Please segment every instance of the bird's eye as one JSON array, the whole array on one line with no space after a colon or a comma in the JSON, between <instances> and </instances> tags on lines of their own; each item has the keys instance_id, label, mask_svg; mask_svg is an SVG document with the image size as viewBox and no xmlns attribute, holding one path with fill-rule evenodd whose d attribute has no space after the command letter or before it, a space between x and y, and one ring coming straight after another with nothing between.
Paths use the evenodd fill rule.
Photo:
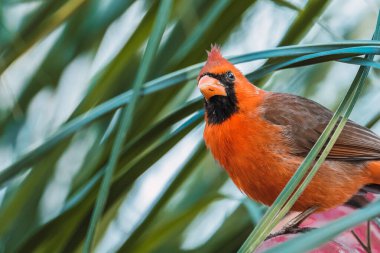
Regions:
<instances>
[{"instance_id":1,"label":"bird's eye","mask_svg":"<svg viewBox=\"0 0 380 253\"><path fill-rule=\"evenodd\" d=\"M234 81L235 79L235 77L233 73L229 71L226 73L226 76L229 80Z\"/></svg>"}]
</instances>

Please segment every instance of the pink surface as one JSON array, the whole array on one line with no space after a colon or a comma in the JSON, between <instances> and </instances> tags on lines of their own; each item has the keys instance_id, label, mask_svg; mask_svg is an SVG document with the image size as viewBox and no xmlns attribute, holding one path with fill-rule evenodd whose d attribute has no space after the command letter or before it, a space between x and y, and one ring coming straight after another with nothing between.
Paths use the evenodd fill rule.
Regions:
<instances>
[{"instance_id":1,"label":"pink surface","mask_svg":"<svg viewBox=\"0 0 380 253\"><path fill-rule=\"evenodd\" d=\"M353 230L366 245L367 238L367 222L364 223L344 232L331 241L309 252L316 253L326 252L331 253L337 252L342 253L351 253L355 252L362 253L366 252L350 231ZM342 206L325 212L314 214L304 221L301 225L301 227L320 227L325 225L332 221L351 213L355 211L353 208ZM256 252L264 252L268 249L281 243L299 235L282 235L265 241ZM371 222L371 235L372 253L380 253L380 228L373 222Z\"/></svg>"}]
</instances>

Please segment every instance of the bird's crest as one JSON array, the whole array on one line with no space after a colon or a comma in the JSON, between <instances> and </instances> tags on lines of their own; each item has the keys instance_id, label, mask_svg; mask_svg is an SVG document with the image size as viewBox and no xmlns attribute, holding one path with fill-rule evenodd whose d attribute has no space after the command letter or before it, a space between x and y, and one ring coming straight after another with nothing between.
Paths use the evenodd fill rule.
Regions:
<instances>
[{"instance_id":1,"label":"bird's crest","mask_svg":"<svg viewBox=\"0 0 380 253\"><path fill-rule=\"evenodd\" d=\"M211 49L210 51L206 51L208 56L205 66L202 69L200 73L199 77L205 73L209 72L212 73L221 73L225 71L227 70L225 69L231 68L232 64L229 62L222 56L220 46L216 45L211 45Z\"/></svg>"},{"instance_id":2,"label":"bird's crest","mask_svg":"<svg viewBox=\"0 0 380 253\"><path fill-rule=\"evenodd\" d=\"M206 51L208 56L208 60L206 61L216 61L220 59L221 58L223 58L221 54L221 50L220 46L216 44L212 44L211 46L211 50L209 52L208 50Z\"/></svg>"}]
</instances>

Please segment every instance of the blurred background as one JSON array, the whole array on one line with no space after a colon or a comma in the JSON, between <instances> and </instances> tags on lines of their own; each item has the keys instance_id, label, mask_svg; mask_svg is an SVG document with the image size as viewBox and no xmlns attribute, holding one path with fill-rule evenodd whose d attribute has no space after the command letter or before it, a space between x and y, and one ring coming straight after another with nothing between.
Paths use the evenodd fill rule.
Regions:
<instances>
[{"instance_id":1,"label":"blurred background","mask_svg":"<svg viewBox=\"0 0 380 253\"><path fill-rule=\"evenodd\" d=\"M127 102L125 94L133 85L148 39L152 32L160 1L148 0L0 0L0 170L14 169L17 173L5 179L1 175L0 206L0 252L74 252L82 249L99 185L115 139L115 126L120 116L119 107ZM113 178L109 197L95 235L93 252L235 252L244 241L265 210L263 206L248 199L236 188L206 150L202 140L203 123L200 94L196 87L195 74L189 70L178 83L144 95L138 99L135 115ZM146 81L154 80L162 76L206 60L206 52L212 43L220 43L224 56L230 56L294 44L327 43L350 39L371 39L380 5L380 0L195 0L191 1L179 0L171 3L169 18L159 47L147 72ZM333 110L337 107L356 74L357 66L336 62L327 63L279 71L255 81L257 85L269 90L291 93L310 98ZM380 134L380 93L379 72L372 69L365 88L351 118ZM247 75L264 64L264 60L237 65ZM96 116L96 106L102 106L103 113Z\"/></svg>"}]
</instances>

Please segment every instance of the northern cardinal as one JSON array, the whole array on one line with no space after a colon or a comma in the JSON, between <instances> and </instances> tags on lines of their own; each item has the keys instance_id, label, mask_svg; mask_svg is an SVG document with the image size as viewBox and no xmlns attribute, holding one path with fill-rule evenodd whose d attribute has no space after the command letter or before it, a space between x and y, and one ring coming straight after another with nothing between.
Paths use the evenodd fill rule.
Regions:
<instances>
[{"instance_id":1,"label":"northern cardinal","mask_svg":"<svg viewBox=\"0 0 380 253\"><path fill-rule=\"evenodd\" d=\"M230 177L239 189L251 198L266 205L271 205L299 166L328 123L332 116L332 112L316 102L297 96L289 94L270 92L261 89L251 84L239 70L222 56L218 47L214 46L208 54L208 58L198 77L198 87L204 96L205 118L204 141L214 157L228 173ZM363 186L380 184L380 138L370 130L349 120L325 161L309 185L293 207L292 211L321 211L335 207L345 203L355 195Z\"/></svg>"}]
</instances>

